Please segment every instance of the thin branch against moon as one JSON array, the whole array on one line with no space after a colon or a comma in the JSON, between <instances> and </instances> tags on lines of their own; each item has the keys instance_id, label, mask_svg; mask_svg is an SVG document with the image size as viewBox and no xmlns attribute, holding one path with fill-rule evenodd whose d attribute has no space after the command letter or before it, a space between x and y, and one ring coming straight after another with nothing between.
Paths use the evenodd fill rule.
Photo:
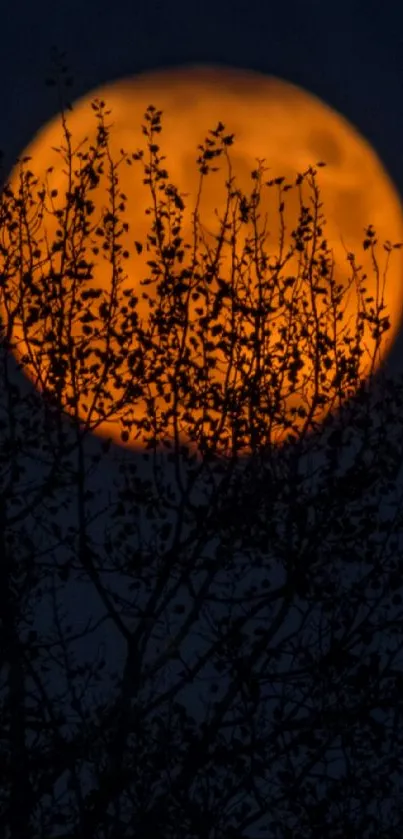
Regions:
<instances>
[{"instance_id":1,"label":"thin branch against moon","mask_svg":"<svg viewBox=\"0 0 403 839\"><path fill-rule=\"evenodd\" d=\"M305 411L302 388L318 388L320 356L330 349L320 336L323 312L318 301L330 276L346 293L344 320L357 316L357 299L346 291L358 269L367 276L360 302L369 306L371 297L385 303L392 324L384 344L389 347L400 324L403 262L397 253L388 268L387 287L380 289L384 278L373 249L375 231L379 241L403 239L402 209L396 191L374 150L343 117L310 94L286 82L245 71L195 67L147 74L113 83L82 98L61 121L59 115L40 131L24 154L44 196L39 208L30 210L31 235L42 224L42 249L29 251L24 274L32 288L41 283L48 299L57 286L61 321L67 300L64 282L86 284L85 301L96 301L102 291L109 295L109 304L100 303L100 316L106 313L107 337L99 344L100 325L91 309L81 314L76 344L86 339L105 359L114 340L119 344L123 318L134 326L140 339L129 354L132 366L124 373L107 360L96 385L96 397L104 406L100 413L87 395L67 394L68 371L56 356L54 329L46 332L54 371L65 396L65 409L81 420L95 419L94 432L136 448L142 440L123 429L120 409L129 396L136 401L135 413L148 425L162 394L153 389L141 408L133 371L146 368L146 355L156 344L141 324L149 323L163 271L163 284L171 283L177 300L169 318L165 306L155 318L161 341L166 330L179 347L190 312L207 336L203 352L216 352L217 362L209 374L220 387L228 373L228 357L250 378L259 381L259 400L267 401L268 381L262 377L261 364L244 344L256 333L254 344L258 349L264 320L270 317L271 329L285 345L291 334L275 323L280 310L301 313L307 280L312 283L313 271L321 277L307 306L316 323L315 351L313 331L305 326L298 340L306 340L305 356L297 348L286 373L295 392L286 397L286 410ZM39 354L44 357L44 334L38 351L31 341L26 370L38 387L45 389L49 378L46 368L38 379ZM194 302L184 303L191 294L199 250L204 250L201 268L210 287ZM320 193L304 193L304 178L317 160L327 164L320 172ZM223 333L230 302L241 325L236 348ZM266 282L274 286L282 274L282 286L274 300L272 290L256 305ZM163 373L163 356L169 352L165 337L152 364ZM14 335L21 349L27 349L26 334L14 324ZM223 281L229 289L236 273L238 300L223 292ZM199 421L199 407L188 405L183 414ZM147 112L150 144L144 152L144 116ZM189 371L200 345L193 335L193 355L188 355ZM38 333L41 307L30 321ZM182 392L190 385L186 370L182 371ZM286 371L273 368L270 374L278 381ZM17 187L19 168L11 176L12 186ZM228 395L235 413L237 397ZM61 224L70 225L67 241ZM179 375L168 375L171 388ZM47 259L51 267L46 279L44 268ZM113 397L115 409L106 410Z\"/></svg>"}]
</instances>

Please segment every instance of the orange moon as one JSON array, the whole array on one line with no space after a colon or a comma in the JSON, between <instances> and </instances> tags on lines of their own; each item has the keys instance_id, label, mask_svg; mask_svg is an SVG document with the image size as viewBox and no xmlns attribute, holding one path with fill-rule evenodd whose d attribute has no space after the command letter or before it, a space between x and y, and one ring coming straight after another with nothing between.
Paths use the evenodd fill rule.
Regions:
<instances>
[{"instance_id":1,"label":"orange moon","mask_svg":"<svg viewBox=\"0 0 403 839\"><path fill-rule=\"evenodd\" d=\"M376 278L369 250L363 250L364 229L371 223L377 232L381 275L386 256L381 244L387 240L393 243L403 241L403 214L398 194L374 149L345 118L311 94L283 80L253 72L210 66L193 66L141 74L98 88L76 102L66 116L73 149L86 150L96 137L96 119L91 104L96 98L105 102L110 114L106 120L111 126L109 141L113 161L120 160L122 149L130 154L148 146L141 127L149 104L162 111L162 132L156 136L170 180L184 197L182 234L184 242L193 242L193 215L201 179L197 166L198 146L221 121L227 134L234 134L234 143L228 150L237 186L249 197L255 183L250 177L259 160L264 160L266 180L284 176L287 182L295 184L295 176L322 160L327 166L318 170L317 178L326 223L323 235L333 254L335 279L346 287L352 270L346 254L352 251L368 277L365 285L369 295L376 293ZM122 164L119 169L120 189L126 196L126 207L122 220L130 225L119 241L130 254L123 265L125 274L122 286L137 294L139 318L146 322L150 310L141 293L153 287L142 288L139 281L151 275L146 263L154 254L145 247L153 218L144 211L151 206L150 188L143 183L144 173L140 162L133 161L131 167ZM47 176L48 191L58 189L58 197L53 198L53 209L64 206L68 181L65 167L57 150L64 143L60 114L40 130L23 154L32 158L26 165L39 179L37 191ZM89 406L88 396L80 396L77 409L80 420L102 437L111 437L117 443L136 450L144 447L144 432L133 427L128 439L122 440L120 417L146 417L146 404L138 399L118 416L113 410L107 418ZM224 156L211 163L220 169L204 178L199 214L207 243L213 248L226 204L228 170ZM403 299L403 251L394 250L388 270L384 299L392 325L385 338L384 349L389 349L400 324ZM259 212L267 221L266 253L275 261L278 257L280 226L277 190L263 188ZM299 209L298 190L294 187L285 195L285 251L291 242L290 233L297 225ZM101 254L93 260L93 286L111 290L111 267ZM89 196L96 206L95 216L109 205L106 179ZM17 358L25 355L29 342L26 333L16 319L13 330ZM46 212L42 222L49 243L55 241L57 222L54 212ZM225 244L220 272L223 279L228 275L231 257L229 244ZM43 341L29 350L46 371ZM356 313L357 303L353 290L347 299L345 319ZM42 386L31 360L24 369L39 390ZM125 384L123 375L123 384L107 382L114 397L121 398ZM300 405L303 396L289 393L285 401L287 408ZM225 365L218 364L211 374L221 384L225 380ZM272 430L272 441L280 444L285 437L280 425ZM21 170L16 165L8 182L17 189ZM205 412L193 405L192 414L203 428ZM160 413L168 407L154 387L153 395ZM173 439L172 416L164 424L165 438ZM296 268L295 254L284 271L289 276ZM44 270L39 259L34 275L40 283ZM187 441L185 418L180 429L181 440ZM144 244L142 252L137 254L134 241ZM241 248L248 232L246 227L240 236ZM65 413L74 413L65 400ZM208 414L220 418L212 407ZM93 348L101 343L94 337ZM66 399L70 388L67 376ZM127 368L126 377L134 377Z\"/></svg>"}]
</instances>

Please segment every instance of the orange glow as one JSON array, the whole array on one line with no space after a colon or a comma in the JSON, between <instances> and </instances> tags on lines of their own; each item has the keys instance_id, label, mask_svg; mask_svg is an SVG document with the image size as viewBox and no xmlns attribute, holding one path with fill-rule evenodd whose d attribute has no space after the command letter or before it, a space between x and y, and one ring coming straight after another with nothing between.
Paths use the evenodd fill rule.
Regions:
<instances>
[{"instance_id":1,"label":"orange glow","mask_svg":"<svg viewBox=\"0 0 403 839\"><path fill-rule=\"evenodd\" d=\"M385 253L381 246L384 241L398 242L403 240L403 215L398 195L374 150L344 118L313 96L286 82L251 72L210 67L190 67L182 69L154 72L123 80L92 92L77 102L66 117L74 148L86 137L93 143L96 135L96 119L90 103L96 98L104 100L111 112L106 121L112 124L109 141L113 161L119 160L121 148L130 153L147 146L141 130L146 109L151 104L162 110L162 132L157 138L171 182L185 195L182 228L184 242L192 242L194 209L199 187L198 146L220 120L225 126L225 133L236 135L229 151L237 186L249 196L253 187L250 172L257 167L256 159L265 160L266 179L284 176L289 183L295 183L295 176L321 160L327 166L318 170L318 183L327 226L322 233L334 255L336 280L345 284L352 275L346 252L354 252L357 261L369 276L366 285L369 295L377 290L370 250L363 251L364 229L372 223L379 239L379 258L384 261ZM145 246L153 217L144 213L151 204L150 189L141 182L144 176L140 163L134 161L130 168L124 164L119 168L120 188L128 198L123 219L131 225L119 242L131 253L123 266L127 274L122 287L132 289L139 296L138 315L146 322L149 313L148 304L141 297L142 290L150 292L152 287L140 289L140 280L150 275L146 261L155 257ZM59 154L52 149L61 145L64 136L58 116L39 132L24 153L32 158L28 166L43 183L47 167L56 167L48 177L49 189L59 189L59 197L54 200L55 206L64 206L67 182ZM200 203L200 219L210 247L221 228L215 209L222 218L227 196L226 180L228 175L225 159L221 156L216 163L220 170L205 177ZM386 282L385 302L392 326L385 339L385 348L389 349L400 323L403 297L402 282L403 270L402 251L394 251ZM277 190L264 188L259 209L262 225L266 212L268 237L265 247L271 259L277 257L280 227ZM142 437L121 441L122 426L116 414L98 423L96 409L90 417L95 433L133 449L142 449ZM286 194L286 246L290 241L289 234L297 223L299 208L298 191L294 188ZM111 285L111 266L100 254L94 269L94 285L109 290ZM107 184L102 184L90 195L99 213L108 203ZM12 337L18 342L18 355L22 356L28 349L21 327L16 321ZM232 252L228 243L224 248L220 276L228 278ZM49 242L54 241L56 230L55 215L46 215L44 220ZM346 312L346 318L356 313L356 296L352 288ZM84 422L88 413L85 397L80 398L79 415ZM224 382L225 366L218 364L214 374L217 381ZM302 402L297 394L287 397L287 409ZM240 256L247 231L245 226L239 236L237 251ZM25 369L37 387L41 386L31 364ZM295 256L284 271L287 276L298 269ZM279 426L272 434L272 441L280 443L284 436ZM145 406L136 401L134 416L144 416ZM171 421L166 422L166 438L174 436ZM18 183L17 167L9 180L13 187ZM135 252L134 239L144 245L142 254ZM193 417L201 418L201 410L194 406ZM113 396L120 397L122 392L116 383ZM187 439L183 424L180 437ZM198 303L193 303L193 318Z\"/></svg>"}]
</instances>

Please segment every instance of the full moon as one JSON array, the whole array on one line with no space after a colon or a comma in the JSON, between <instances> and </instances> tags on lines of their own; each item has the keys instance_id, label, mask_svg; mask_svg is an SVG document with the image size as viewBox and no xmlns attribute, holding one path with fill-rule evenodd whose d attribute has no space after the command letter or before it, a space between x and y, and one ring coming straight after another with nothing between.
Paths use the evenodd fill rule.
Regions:
<instances>
[{"instance_id":1,"label":"full moon","mask_svg":"<svg viewBox=\"0 0 403 839\"><path fill-rule=\"evenodd\" d=\"M157 299L156 282L143 287L139 281L151 277L148 261L155 258L147 239L154 217L145 211L153 205L141 160L133 159L129 167L123 157L143 149L145 163L150 159L143 130L145 112L150 105L161 111L162 131L153 138L165 158L163 164L183 201L180 218L182 242L193 245L196 201L203 237L196 244L204 249L204 271L219 236L228 196L227 180L233 175L235 187L249 197L257 182L251 175L261 161L265 167L262 183L282 177L293 187L284 194L282 251L278 184L263 188L258 209L261 229L268 231L265 244L267 280L275 276L275 264L287 255L299 217L301 196L295 178L323 160L316 176L326 222L321 235L332 258L333 276L347 291L343 324L357 313L357 295L351 285L352 269L351 253L366 276L367 297L382 294L391 326L384 339L383 350L389 349L400 325L403 300L403 265L401 249L391 251L384 291L382 285L387 256L382 243L403 241L403 212L397 192L374 149L345 118L311 94L283 80L253 72L210 66L192 66L146 73L109 84L79 99L65 115L75 161L71 171L60 152L66 142L59 114L39 131L23 154L31 160L15 165L8 182L15 192L19 189L22 165L37 177L36 193L46 186L46 210L42 213L39 251L35 262L29 263L27 252L20 266L20 277L29 270L37 286L49 288L49 264L55 273L59 251L50 247L61 238L57 210L65 206L70 177L85 164L77 155L94 145L97 135L96 114L91 104L100 99L106 104L111 160L120 162L117 172L125 206L121 221L127 223L118 239L124 253L120 306L125 306L124 289L137 296L137 314L145 330L150 321L151 307L143 292ZM88 392L69 400L74 390L71 369L64 375L63 410L102 437L111 437L117 444L141 451L150 432L133 425L130 433L120 420L147 417L147 401L133 392L128 405L124 398L128 382L135 381L135 368L121 367L121 377L102 378L102 366L94 379L110 390L110 401L92 402ZM38 390L46 390L46 373L52 348L45 316L27 328L19 316L13 319L12 332L15 357L26 359L23 368ZM88 196L96 207L89 220L93 227L84 257L93 265L89 286L111 293L113 270L98 241L95 230L110 204L106 165L104 178ZM242 250L253 231L250 223L239 228L235 259L229 233L222 245L218 277L226 281L236 265L241 281L256 289L257 280L247 259L241 262ZM218 169L203 178L202 191L198 148L220 122L225 126L224 135L234 135L233 142L221 156L209 162ZM199 432L217 427L221 412L210 406L180 404L179 434L181 441L188 442L188 414L199 421ZM309 352L302 365L302 381L293 387L284 385L286 411L303 406L312 391ZM171 441L179 431L169 410L173 401L154 384L148 394L161 418L164 438ZM217 348L217 365L210 368L210 381L224 385L228 363ZM369 224L377 231L379 267L375 270L371 247L362 248ZM283 276L296 277L301 253L296 250L283 267ZM189 311L195 325L207 313L189 296ZM192 247L173 266L176 277L192 260ZM96 332L96 317L90 351L106 348L106 339ZM271 441L278 445L285 439L281 422L271 428ZM83 327L77 311L70 332L78 343ZM188 345L201 364L201 344L194 341ZM3 327L11 310L1 303ZM310 207L307 186L303 181L304 204ZM280 325L273 315L272 341ZM243 365L252 357L251 350L245 349ZM210 327L204 318L202 330L206 336ZM271 390L261 378L261 393ZM324 419L319 405L315 418ZM167 227L166 240L174 235ZM168 390L174 383L167 377ZM230 448L230 431L225 439ZM100 301L94 300L94 313Z\"/></svg>"}]
</instances>

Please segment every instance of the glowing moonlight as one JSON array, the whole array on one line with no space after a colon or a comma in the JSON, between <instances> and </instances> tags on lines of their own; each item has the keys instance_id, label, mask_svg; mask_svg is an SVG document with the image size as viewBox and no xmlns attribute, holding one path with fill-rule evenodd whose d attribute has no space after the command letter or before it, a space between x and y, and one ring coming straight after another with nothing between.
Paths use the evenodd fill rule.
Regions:
<instances>
[{"instance_id":1,"label":"glowing moonlight","mask_svg":"<svg viewBox=\"0 0 403 839\"><path fill-rule=\"evenodd\" d=\"M368 276L366 287L370 296L377 288L370 252L362 249L364 230L370 223L375 227L380 245L386 240L397 243L403 239L403 217L398 195L374 151L347 121L315 97L286 82L255 73L211 67L192 67L145 74L106 86L79 100L66 118L73 152L87 149L96 138L96 121L91 104L95 98L104 100L111 113L106 122L111 125L110 148L113 161L121 159L121 150L131 153L147 146L141 128L148 105L162 110L162 132L157 138L170 180L184 197L182 232L184 242L193 242L193 216L200 183L197 147L220 121L225 125L225 134L234 134L234 144L229 150L236 185L249 197L254 184L250 174L257 166L256 159L265 160L266 179L284 176L288 182L295 183L295 176L321 160L327 167L319 170L318 182L327 225L322 234L333 252L335 279L345 285L352 275L346 252L353 252ZM121 287L133 290L139 299L137 311L143 323L150 311L141 292L152 293L152 287L142 288L139 281L150 275L146 263L154 254L145 248L153 217L144 212L151 204L150 188L143 183L143 168L139 163L119 168L120 188L127 198L123 220L130 225L118 241L130 254L123 265L126 274ZM45 213L42 223L47 233L41 244L55 242L58 223L54 210L65 205L65 195L68 188L68 168L57 151L64 142L59 115L37 135L24 154L30 156L29 168L39 179L37 190L47 177L48 193L57 188L60 197L54 196L52 212ZM74 405L67 398L71 391L69 375L65 380L64 409L87 423L98 434L121 442L122 427L119 417L145 417L147 404L138 399L124 411L101 415L86 394ZM210 162L220 169L204 179L198 214L208 243L213 247L226 206L228 169L224 158ZM392 325L384 344L389 347L399 326L403 299L402 284L403 268L401 251L394 251L388 274L384 300ZM17 356L32 352L25 369L39 390L47 385L37 371L40 352L45 372L43 335L31 346L17 318L12 326ZM277 190L264 190L259 210L262 220L267 213L267 254L277 260L280 225ZM101 253L94 262L92 285L110 291L112 281L111 265ZM296 227L299 209L298 192L295 188L286 194L286 250L290 243L290 231ZM106 179L90 196L99 214L109 203ZM105 382L116 398L123 398L127 381L133 379L133 370L126 369L126 379ZM223 249L220 277L228 276L231 257L229 243ZM125 444L139 449L145 439L134 429ZM291 392L286 399L286 408L301 405L302 396ZM167 415L163 437L174 438L173 419ZM211 375L223 384L226 373L219 363ZM39 258L33 273L37 282L45 277ZM153 392L159 411L168 409L153 385ZM356 299L350 295L346 317L356 312ZM281 427L272 430L272 440L280 443L284 436ZM192 416L202 420L204 415L200 407L193 405ZM9 183L18 187L19 170L16 166ZM92 347L105 347L94 332ZM185 423L179 429L181 440L187 440ZM140 254L132 245L136 240L145 246ZM241 252L247 233L245 229L239 237ZM287 267L287 276L296 265L294 257ZM193 317L198 303L190 303ZM71 334L77 339L77 328L73 325Z\"/></svg>"}]
</instances>

